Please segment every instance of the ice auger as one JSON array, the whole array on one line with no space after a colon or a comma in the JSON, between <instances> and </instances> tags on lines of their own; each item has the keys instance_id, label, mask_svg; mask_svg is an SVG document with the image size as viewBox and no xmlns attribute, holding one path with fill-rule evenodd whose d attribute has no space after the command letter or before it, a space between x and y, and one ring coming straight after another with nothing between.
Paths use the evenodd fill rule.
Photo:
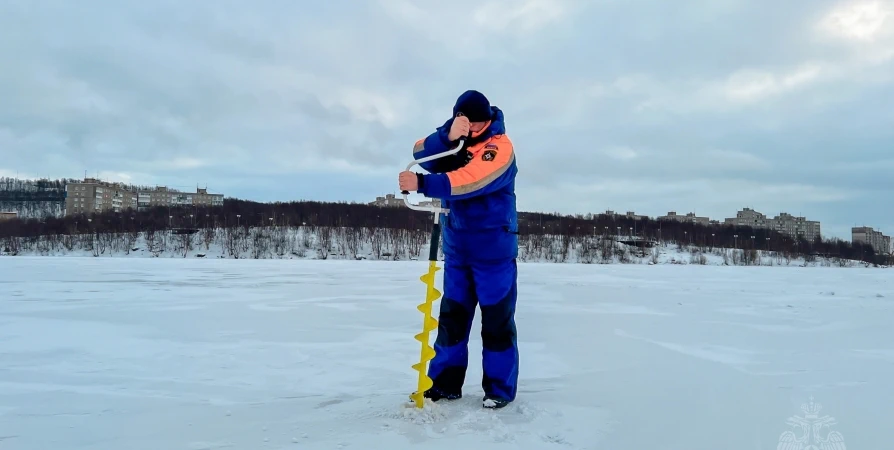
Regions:
<instances>
[{"instance_id":1,"label":"ice auger","mask_svg":"<svg viewBox=\"0 0 894 450\"><path fill-rule=\"evenodd\" d=\"M417 306L418 310L424 314L422 331L414 337L421 343L420 361L411 367L418 372L417 390L410 396L417 408L423 408L423 393L432 387L433 381L426 375L427 363L435 357L435 351L429 344L429 333L438 328L438 322L432 315L432 306L434 301L441 297L441 292L434 287L436 270L440 270L437 266L437 260L440 238L440 215L449 213L449 209L438 206L421 206L410 203L408 199L409 192L402 191L404 202L409 209L420 211L429 211L433 213L433 225L430 243L428 272L419 278L427 287L425 301ZM456 147L450 150L413 161L405 168L408 172L413 166L418 164L458 153L463 146L465 140L461 139Z\"/></svg>"}]
</instances>

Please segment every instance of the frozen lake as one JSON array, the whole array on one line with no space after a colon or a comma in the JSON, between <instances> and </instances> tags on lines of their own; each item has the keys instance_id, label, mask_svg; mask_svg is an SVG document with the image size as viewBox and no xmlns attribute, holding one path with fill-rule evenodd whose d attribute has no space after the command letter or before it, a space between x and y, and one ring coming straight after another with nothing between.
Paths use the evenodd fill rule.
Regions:
<instances>
[{"instance_id":1,"label":"frozen lake","mask_svg":"<svg viewBox=\"0 0 894 450\"><path fill-rule=\"evenodd\" d=\"M29 450L105 449L112 450L286 449L475 449L479 448L570 449L776 449L782 439L805 437L805 429L795 423L818 424L800 447L793 441L785 449L808 448L840 433L843 449L889 448L894 395L894 286L890 270L839 268L521 264L518 322L521 359L519 399L501 411L481 410L479 322L472 331L471 361L465 399L421 413L403 407L417 380L411 366L417 359L421 314L414 308L424 297L425 262L156 259L4 257L0 259L0 449ZM822 409L801 411L812 398Z\"/></svg>"}]
</instances>

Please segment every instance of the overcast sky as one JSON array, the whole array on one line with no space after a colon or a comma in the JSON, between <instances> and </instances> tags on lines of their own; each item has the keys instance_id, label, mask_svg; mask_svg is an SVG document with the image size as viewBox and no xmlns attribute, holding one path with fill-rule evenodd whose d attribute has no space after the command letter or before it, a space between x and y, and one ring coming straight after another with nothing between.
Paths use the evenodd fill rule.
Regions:
<instances>
[{"instance_id":1,"label":"overcast sky","mask_svg":"<svg viewBox=\"0 0 894 450\"><path fill-rule=\"evenodd\" d=\"M466 89L478 89L505 111L507 130L519 156L518 201L520 210L568 213L631 210L652 216L691 212L721 220L748 206L772 216L784 211L822 221L823 235L850 239L850 226L866 224L894 234L894 2L890 0L689 0L497 0L436 2L415 0L239 1L190 1L4 0L0 2L0 175L83 178L84 173L115 181L193 189L197 184L216 193L262 201L307 199L365 201L397 190L397 174L410 160L413 143L447 119L457 96Z\"/></svg>"}]
</instances>

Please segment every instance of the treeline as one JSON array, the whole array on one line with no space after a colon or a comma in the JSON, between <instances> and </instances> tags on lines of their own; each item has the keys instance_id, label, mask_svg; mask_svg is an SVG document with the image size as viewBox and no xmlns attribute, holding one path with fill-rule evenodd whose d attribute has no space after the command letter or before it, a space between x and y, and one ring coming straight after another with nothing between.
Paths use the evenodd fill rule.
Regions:
<instances>
[{"instance_id":1,"label":"treeline","mask_svg":"<svg viewBox=\"0 0 894 450\"><path fill-rule=\"evenodd\" d=\"M264 203L228 198L218 207L157 207L139 211L108 212L42 218L18 219L0 222L0 238L34 238L40 236L68 236L158 232L167 230L244 229L275 227L291 228L304 227L362 230L393 229L419 233L423 236L431 230L432 215L402 207L380 207L357 203L304 201ZM707 251L717 248L730 248L754 252L761 250L797 257L813 258L822 257L862 261L886 265L890 263L888 256L879 255L868 245L856 244L836 239L811 241L793 238L774 231L727 225L708 225L602 215L572 216L546 213L522 212L519 216L519 233L526 245L537 247L537 236L558 236L567 241L567 245L559 244L558 252L576 242L616 242L631 248L648 248L657 243L668 243L687 248L698 248Z\"/></svg>"},{"instance_id":2,"label":"treeline","mask_svg":"<svg viewBox=\"0 0 894 450\"><path fill-rule=\"evenodd\" d=\"M72 179L57 179L53 180L45 179L38 179L36 180L5 177L0 177L0 201L64 201L65 197L66 188L69 183L77 183L83 181ZM125 190L136 192L142 190L147 190L154 189L154 187L121 183L120 186Z\"/></svg>"},{"instance_id":3,"label":"treeline","mask_svg":"<svg viewBox=\"0 0 894 450\"><path fill-rule=\"evenodd\" d=\"M878 255L870 245L845 241L837 238L808 240L803 237L793 237L772 230L730 225L710 225L662 220L629 218L625 216L587 215L564 216L556 214L522 213L520 219L520 233L538 235L542 234L570 236L584 236L589 235L611 237L634 246L639 242L669 243L702 249L727 248L746 250L763 250L801 257L819 257L838 258L884 264L888 263L889 255Z\"/></svg>"},{"instance_id":4,"label":"treeline","mask_svg":"<svg viewBox=\"0 0 894 450\"><path fill-rule=\"evenodd\" d=\"M56 203L64 202L65 196L65 192L66 180L22 180L3 176L0 180L0 202L6 204L5 208L9 208L11 204L17 204L21 208L26 209L34 206L19 203L41 202Z\"/></svg>"},{"instance_id":5,"label":"treeline","mask_svg":"<svg viewBox=\"0 0 894 450\"><path fill-rule=\"evenodd\" d=\"M429 238L423 231L417 230L309 226L293 227L269 226L191 229L152 230L144 232L109 232L0 238L0 254L15 255L25 254L49 256L78 252L95 256L127 256L133 254L149 257L197 257L249 259L291 258L404 260L417 258L427 250Z\"/></svg>"},{"instance_id":6,"label":"treeline","mask_svg":"<svg viewBox=\"0 0 894 450\"><path fill-rule=\"evenodd\" d=\"M12 201L0 200L0 212L12 212L16 213L18 217L29 218L38 218L51 216L60 217L65 214L65 205L64 201Z\"/></svg>"},{"instance_id":7,"label":"treeline","mask_svg":"<svg viewBox=\"0 0 894 450\"><path fill-rule=\"evenodd\" d=\"M45 179L41 179L35 180L6 177L0 177L0 194L12 192L64 192L68 182L72 182L74 180L62 179L53 180Z\"/></svg>"},{"instance_id":8,"label":"treeline","mask_svg":"<svg viewBox=\"0 0 894 450\"><path fill-rule=\"evenodd\" d=\"M102 257L205 258L262 259L348 259L399 260L422 259L427 258L429 236L426 231L394 228L266 225L223 228L180 229L176 228L153 231L104 232L0 238L0 255L27 255L56 256L78 254ZM788 252L716 248L711 249L671 244L655 245L651 242L621 241L616 236L598 235L545 235L521 234L519 241L519 262L605 264L665 264L736 265L853 267L864 263L837 257L826 258L809 256L800 257ZM443 248L438 254L443 258Z\"/></svg>"}]
</instances>

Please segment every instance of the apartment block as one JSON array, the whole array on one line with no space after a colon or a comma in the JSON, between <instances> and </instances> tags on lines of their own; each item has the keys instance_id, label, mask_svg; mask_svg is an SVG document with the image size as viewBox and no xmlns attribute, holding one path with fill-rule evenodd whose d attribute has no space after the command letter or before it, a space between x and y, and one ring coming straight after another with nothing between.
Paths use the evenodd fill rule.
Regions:
<instances>
[{"instance_id":1,"label":"apartment block","mask_svg":"<svg viewBox=\"0 0 894 450\"><path fill-rule=\"evenodd\" d=\"M369 203L370 206L389 207L396 207L403 206L404 202L402 198L398 198L393 194L388 194L384 196L378 196L375 201Z\"/></svg>"},{"instance_id":2,"label":"apartment block","mask_svg":"<svg viewBox=\"0 0 894 450\"><path fill-rule=\"evenodd\" d=\"M769 229L790 236L795 237L800 236L809 241L812 241L821 236L821 231L820 222L808 220L804 217L800 216L794 216L784 212L772 218L765 215L750 208L745 208L737 212L736 218L728 218L723 222L728 225L741 226L747 226L759 229Z\"/></svg>"},{"instance_id":3,"label":"apartment block","mask_svg":"<svg viewBox=\"0 0 894 450\"><path fill-rule=\"evenodd\" d=\"M166 187L158 187L154 190L142 190L138 193L148 200L150 206L221 206L223 203L223 194L208 194L207 189L197 188L196 193L186 193L174 190L171 190Z\"/></svg>"},{"instance_id":4,"label":"apartment block","mask_svg":"<svg viewBox=\"0 0 894 450\"><path fill-rule=\"evenodd\" d=\"M205 206L223 206L223 194L209 194L205 188L197 188L196 194L187 194L192 205Z\"/></svg>"},{"instance_id":5,"label":"apartment block","mask_svg":"<svg viewBox=\"0 0 894 450\"><path fill-rule=\"evenodd\" d=\"M705 225L709 225L713 222L707 217L696 216L695 213L691 212L684 215L679 215L674 211L669 211L666 216L661 216L657 217L657 220L675 221L680 222L689 223L693 223Z\"/></svg>"},{"instance_id":6,"label":"apartment block","mask_svg":"<svg viewBox=\"0 0 894 450\"><path fill-rule=\"evenodd\" d=\"M821 236L820 223L816 221L807 220L805 217L792 215L787 213L781 213L777 216L773 218L773 223L775 231L792 236L803 236L807 241L812 241Z\"/></svg>"},{"instance_id":7,"label":"apartment block","mask_svg":"<svg viewBox=\"0 0 894 450\"><path fill-rule=\"evenodd\" d=\"M137 191L138 201L138 209L143 210L151 207L162 206L169 206L173 203L174 191L170 191L165 187L157 187L152 190L142 189Z\"/></svg>"},{"instance_id":8,"label":"apartment block","mask_svg":"<svg viewBox=\"0 0 894 450\"><path fill-rule=\"evenodd\" d=\"M118 212L137 208L137 198L134 192L127 190L121 183L108 183L92 178L86 178L83 182L67 183L66 190L65 210L67 214L87 214L111 210Z\"/></svg>"},{"instance_id":9,"label":"apartment block","mask_svg":"<svg viewBox=\"0 0 894 450\"><path fill-rule=\"evenodd\" d=\"M405 206L403 198L399 198L392 194L388 194L386 195L377 197L375 201L369 202L368 205L382 207L400 207ZM440 207L441 203L440 199L430 199L428 200L418 202L418 206L429 207Z\"/></svg>"},{"instance_id":10,"label":"apartment block","mask_svg":"<svg viewBox=\"0 0 894 450\"><path fill-rule=\"evenodd\" d=\"M875 230L871 227L852 227L852 243L862 243L870 245L876 253L885 254L891 254L891 238L878 231Z\"/></svg>"},{"instance_id":11,"label":"apartment block","mask_svg":"<svg viewBox=\"0 0 894 450\"><path fill-rule=\"evenodd\" d=\"M98 212L111 210L118 212L129 209L141 210L157 206L222 206L224 198L222 194L209 194L206 189L197 188L196 193L186 193L160 186L153 188L129 188L120 183L111 183L87 177L83 182L68 183L66 187L66 214L74 214Z\"/></svg>"},{"instance_id":12,"label":"apartment block","mask_svg":"<svg viewBox=\"0 0 894 450\"><path fill-rule=\"evenodd\" d=\"M638 220L647 220L650 218L646 215L639 215L632 211L627 211L626 214L621 214L611 210L607 210L603 213L596 214L599 216L610 217L614 219L619 218L624 218Z\"/></svg>"},{"instance_id":13,"label":"apartment block","mask_svg":"<svg viewBox=\"0 0 894 450\"><path fill-rule=\"evenodd\" d=\"M769 228L772 220L765 215L750 208L745 208L736 213L736 218L726 218L724 223L728 225L741 226L746 226L764 229Z\"/></svg>"},{"instance_id":14,"label":"apartment block","mask_svg":"<svg viewBox=\"0 0 894 450\"><path fill-rule=\"evenodd\" d=\"M203 206L207 207L222 206L224 198L223 194L211 194L204 188L197 188L195 193L189 193L176 190L163 186L158 186L153 189L140 189L136 192L138 208L143 209L158 206Z\"/></svg>"}]
</instances>

